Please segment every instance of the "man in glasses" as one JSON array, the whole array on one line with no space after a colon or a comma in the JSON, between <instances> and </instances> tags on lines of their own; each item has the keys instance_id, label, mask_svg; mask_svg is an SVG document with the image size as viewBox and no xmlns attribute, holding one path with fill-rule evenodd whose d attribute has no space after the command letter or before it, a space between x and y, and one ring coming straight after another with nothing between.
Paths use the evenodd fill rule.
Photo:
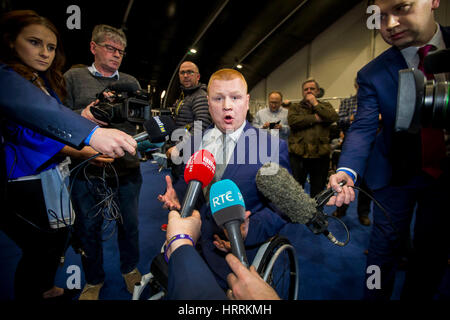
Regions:
<instances>
[{"instance_id":1,"label":"man in glasses","mask_svg":"<svg viewBox=\"0 0 450 320\"><path fill-rule=\"evenodd\" d=\"M200 74L197 65L190 61L186 61L181 64L178 72L180 81L181 91L180 97L175 104L175 120L177 128L184 128L192 134L194 129L194 122L202 123L199 129L205 130L212 122L209 110L207 98L206 85L199 82L200 78ZM184 164L178 165L172 163L172 174L175 181L176 181L184 167ZM173 152L178 155L175 145L166 152L169 159Z\"/></svg>"},{"instance_id":2,"label":"man in glasses","mask_svg":"<svg viewBox=\"0 0 450 320\"><path fill-rule=\"evenodd\" d=\"M86 254L81 257L86 280L86 284L80 296L81 300L97 300L105 278L102 255L102 236L103 212L98 213L99 209L107 196L108 191L103 189L106 184L116 195L114 199L122 217L116 220L120 255L120 268L129 292L132 293L135 283L141 280L141 275L136 267L139 259L138 224L138 203L140 190L142 183L139 158L128 153L123 157L115 161L111 167L100 168L90 165L73 179L72 200L76 214L75 231L75 237L80 247ZM118 71L124 57L127 43L126 37L123 31L107 25L98 25L94 27L90 44L90 50L94 57L94 63L88 67L70 69L64 75L67 85L68 93L64 104L101 126L108 125L92 116L90 108L97 103L97 95L113 83L131 92L141 89L138 81L132 76ZM111 126L132 135L136 134L135 124L125 121L120 123L112 123ZM78 164L77 160L71 159L74 165Z\"/></svg>"}]
</instances>

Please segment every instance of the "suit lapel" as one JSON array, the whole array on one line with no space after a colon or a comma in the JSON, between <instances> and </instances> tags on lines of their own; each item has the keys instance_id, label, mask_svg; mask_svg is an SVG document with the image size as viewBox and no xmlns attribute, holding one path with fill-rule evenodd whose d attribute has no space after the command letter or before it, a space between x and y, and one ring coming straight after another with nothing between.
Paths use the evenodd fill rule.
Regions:
<instances>
[{"instance_id":1,"label":"suit lapel","mask_svg":"<svg viewBox=\"0 0 450 320\"><path fill-rule=\"evenodd\" d=\"M392 47L388 49L386 59L382 62L384 63L386 68L389 72L395 83L398 83L398 71L402 69L407 69L408 67L406 62L403 56L398 48Z\"/></svg>"}]
</instances>

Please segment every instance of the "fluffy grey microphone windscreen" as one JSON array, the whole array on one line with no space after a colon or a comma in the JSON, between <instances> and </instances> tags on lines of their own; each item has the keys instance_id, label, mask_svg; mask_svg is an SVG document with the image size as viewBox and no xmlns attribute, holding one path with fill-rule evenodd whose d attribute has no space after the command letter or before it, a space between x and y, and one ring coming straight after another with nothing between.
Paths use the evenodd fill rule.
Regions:
<instances>
[{"instance_id":1,"label":"fluffy grey microphone windscreen","mask_svg":"<svg viewBox=\"0 0 450 320\"><path fill-rule=\"evenodd\" d=\"M265 163L258 171L256 178L256 183L258 190L276 206L279 210L285 214L295 223L307 224L315 215L316 211L316 201L307 195L304 191L302 187L284 167L282 167L275 163Z\"/></svg>"}]
</instances>

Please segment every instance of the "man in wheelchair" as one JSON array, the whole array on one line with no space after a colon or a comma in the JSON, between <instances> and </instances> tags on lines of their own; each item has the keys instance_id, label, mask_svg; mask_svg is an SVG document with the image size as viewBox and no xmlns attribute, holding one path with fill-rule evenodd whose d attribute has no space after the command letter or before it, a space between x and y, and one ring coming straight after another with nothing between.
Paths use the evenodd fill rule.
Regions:
<instances>
[{"instance_id":1,"label":"man in wheelchair","mask_svg":"<svg viewBox=\"0 0 450 320\"><path fill-rule=\"evenodd\" d=\"M228 243L224 231L217 226L211 215L208 198L210 185L221 179L231 179L241 191L247 210L246 218L242 228L244 243L248 260L251 263L257 253L258 247L268 239L276 235L287 222L269 206L268 201L257 189L255 181L256 173L268 161L276 162L290 171L290 167L287 144L276 136L272 136L253 127L245 120L249 106L249 97L246 80L240 72L232 69L223 69L214 73L209 80L208 89L208 98L209 110L214 124L202 133L200 149L205 149L212 153L217 163L215 176L209 186L204 188L204 193L199 196L196 205L202 219L201 236L198 240L196 248L207 264L221 288L225 290L228 288L227 277L233 271L229 266L235 266L233 257L227 256ZM172 186L171 178L167 175L166 179L167 185L166 193L157 197L165 207L172 210L180 209L180 200L188 190L184 179L180 179ZM188 150L183 149L183 153L191 155L199 148L193 148L193 142L184 145L192 148ZM223 158L223 163L217 160Z\"/></svg>"}]
</instances>

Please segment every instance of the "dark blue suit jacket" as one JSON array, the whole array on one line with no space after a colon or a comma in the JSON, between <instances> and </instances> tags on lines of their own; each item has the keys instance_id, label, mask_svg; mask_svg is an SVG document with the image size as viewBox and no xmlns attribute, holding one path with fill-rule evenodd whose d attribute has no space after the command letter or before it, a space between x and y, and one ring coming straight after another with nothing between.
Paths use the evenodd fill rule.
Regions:
<instances>
[{"instance_id":1,"label":"dark blue suit jacket","mask_svg":"<svg viewBox=\"0 0 450 320\"><path fill-rule=\"evenodd\" d=\"M196 250L191 245L183 245L173 252L169 261L168 294L167 299L172 300L223 300L227 299L225 292L218 284L215 278L204 261Z\"/></svg>"},{"instance_id":2,"label":"dark blue suit jacket","mask_svg":"<svg viewBox=\"0 0 450 320\"><path fill-rule=\"evenodd\" d=\"M255 180L256 174L260 167L269 160L264 155L278 154L280 165L290 170L287 143L281 139L275 139L265 131L252 127L249 123L246 123L244 130L233 152L232 158L234 161L229 163L221 179L230 179L238 186L245 202L246 209L251 212L248 235L245 240L247 255L250 265L260 244L272 236L276 235L287 222L269 206L268 201L257 189ZM202 217L202 228L199 243L202 255L217 278L219 283L224 288L228 287L225 280L231 270L225 262L225 254L215 248L213 234L219 234L222 239L226 239L222 229L217 226L212 216L211 211L202 193L196 205ZM174 186L180 200L185 193L187 186L183 176ZM265 144L268 148L268 152L262 150L260 155L260 150ZM191 150L197 151L194 145ZM274 140L274 148L270 146ZM261 130L263 135L258 134ZM241 146L242 150L238 150Z\"/></svg>"},{"instance_id":3,"label":"dark blue suit jacket","mask_svg":"<svg viewBox=\"0 0 450 320\"><path fill-rule=\"evenodd\" d=\"M40 89L3 64L0 64L0 113L1 119L6 119L15 121L44 135L76 148L81 148L85 139L96 126L96 124L84 118L58 103L56 99L43 93ZM0 197L5 196L6 170L3 146L3 138L1 125L0 128Z\"/></svg>"},{"instance_id":4,"label":"dark blue suit jacket","mask_svg":"<svg viewBox=\"0 0 450 320\"><path fill-rule=\"evenodd\" d=\"M412 141L418 137L409 136L405 139L406 134L401 136L394 134L394 130L397 102L398 80L398 70L409 68L399 49L391 47L369 63L358 72L357 81L359 86L357 99L359 104L356 116L346 136L338 166L350 168L356 171L360 176L364 176L369 188L374 190L379 189L391 183L393 170L409 170L410 163L420 161L414 149L417 144ZM441 28L446 46L450 48L450 28ZM379 113L382 117L382 130L377 134L377 130L379 126ZM395 144L395 139L399 139L399 144Z\"/></svg>"},{"instance_id":5,"label":"dark blue suit jacket","mask_svg":"<svg viewBox=\"0 0 450 320\"><path fill-rule=\"evenodd\" d=\"M54 98L45 94L41 90L18 74L4 65L0 64L0 112L1 116L19 123L42 134L76 148L81 148L85 139L96 126L96 124L82 117L61 104Z\"/></svg>"}]
</instances>

